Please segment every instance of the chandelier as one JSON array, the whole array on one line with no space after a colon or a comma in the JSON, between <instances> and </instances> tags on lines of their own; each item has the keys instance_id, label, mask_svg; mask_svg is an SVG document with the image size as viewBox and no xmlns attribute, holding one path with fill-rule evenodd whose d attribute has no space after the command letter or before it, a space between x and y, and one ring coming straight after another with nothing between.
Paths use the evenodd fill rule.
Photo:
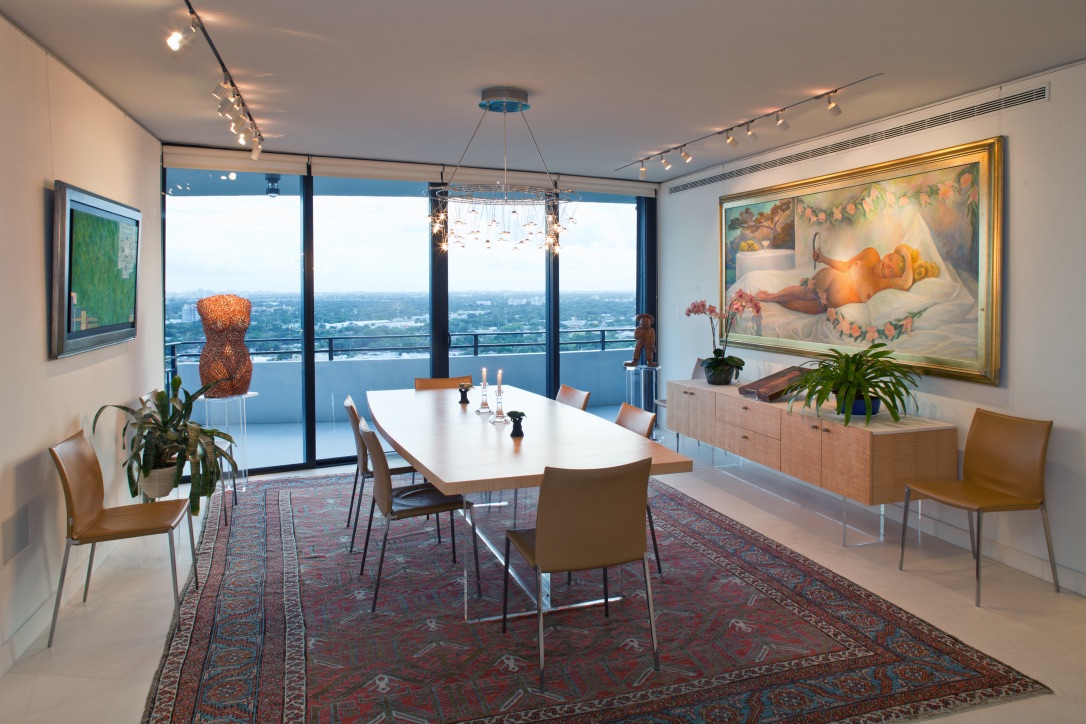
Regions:
<instances>
[{"instance_id":1,"label":"chandelier","mask_svg":"<svg viewBox=\"0 0 1086 724\"><path fill-rule=\"evenodd\" d=\"M551 175L524 114L529 108L527 91L509 87L491 87L483 90L479 104L483 114L447 183L431 189L432 214L429 218L431 229L443 252L451 247L519 250L536 248L558 253L561 249L559 238L568 225L576 223L570 210L570 203L576 200L571 190L558 188L558 180ZM501 113L503 128L503 167L501 180L495 183L456 183L456 175L488 112ZM520 113L547 177L548 185L509 183L507 147L508 135L507 123L510 113Z\"/></svg>"}]
</instances>

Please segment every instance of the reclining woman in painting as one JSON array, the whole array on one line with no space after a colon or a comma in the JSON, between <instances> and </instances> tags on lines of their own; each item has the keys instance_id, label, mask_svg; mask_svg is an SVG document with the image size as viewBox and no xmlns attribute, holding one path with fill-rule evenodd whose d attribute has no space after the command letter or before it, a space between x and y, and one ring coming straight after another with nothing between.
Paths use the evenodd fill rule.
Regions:
<instances>
[{"instance_id":1,"label":"reclining woman in painting","mask_svg":"<svg viewBox=\"0 0 1086 724\"><path fill-rule=\"evenodd\" d=\"M877 293L886 289L909 290L915 282L921 279L939 276L939 267L935 263L921 260L919 250L902 243L892 252L881 258L874 248L868 247L847 261L832 259L823 255L818 247L814 249L812 257L815 262L828 265L808 278L801 280L800 284L786 287L777 292L758 291L755 297L760 301L778 303L791 310L809 314L821 314L828 309L859 302L866 302Z\"/></svg>"}]
</instances>

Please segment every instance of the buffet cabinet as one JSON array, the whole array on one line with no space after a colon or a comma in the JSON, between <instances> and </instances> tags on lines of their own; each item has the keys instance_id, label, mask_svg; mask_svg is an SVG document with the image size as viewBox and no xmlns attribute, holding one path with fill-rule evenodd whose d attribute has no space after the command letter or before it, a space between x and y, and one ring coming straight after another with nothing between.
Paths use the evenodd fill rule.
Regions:
<instances>
[{"instance_id":1,"label":"buffet cabinet","mask_svg":"<svg viewBox=\"0 0 1086 724\"><path fill-rule=\"evenodd\" d=\"M870 425L864 426L864 416L853 416L847 428L832 408L823 408L820 416L796 403L790 413L787 402L762 402L740 396L736 386L712 386L699 379L667 383L668 427L683 436L690 437L869 506L903 501L905 483L925 479L955 479L957 472L957 429L951 424L905 415L897 423L884 411L873 417Z\"/></svg>"}]
</instances>

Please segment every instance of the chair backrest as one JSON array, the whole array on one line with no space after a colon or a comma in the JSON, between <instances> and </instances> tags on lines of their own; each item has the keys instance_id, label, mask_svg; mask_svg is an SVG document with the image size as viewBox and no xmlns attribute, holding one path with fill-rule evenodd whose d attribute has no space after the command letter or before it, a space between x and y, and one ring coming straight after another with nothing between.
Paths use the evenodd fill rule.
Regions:
<instances>
[{"instance_id":1,"label":"chair backrest","mask_svg":"<svg viewBox=\"0 0 1086 724\"><path fill-rule=\"evenodd\" d=\"M415 377L415 390L446 389L457 389L461 383L472 383L472 378L469 374L464 376L444 378L429 378Z\"/></svg>"},{"instance_id":2,"label":"chair backrest","mask_svg":"<svg viewBox=\"0 0 1086 724\"><path fill-rule=\"evenodd\" d=\"M1009 416L977 408L968 434L964 453L963 476L968 481L996 491L1027 499L1041 501L1045 500L1044 485L1045 463L1052 422Z\"/></svg>"},{"instance_id":3,"label":"chair backrest","mask_svg":"<svg viewBox=\"0 0 1086 724\"><path fill-rule=\"evenodd\" d=\"M586 570L640 560L646 553L646 537L645 524L648 483L651 459L647 458L633 463L600 469L566 469L546 467L540 489L536 522L536 558L543 572Z\"/></svg>"},{"instance_id":4,"label":"chair backrest","mask_svg":"<svg viewBox=\"0 0 1086 724\"><path fill-rule=\"evenodd\" d=\"M359 431L359 426L363 423L352 398L349 394L343 402L348 414L353 432L356 450L358 469L364 473L370 473L367 449Z\"/></svg>"},{"instance_id":5,"label":"chair backrest","mask_svg":"<svg viewBox=\"0 0 1086 724\"><path fill-rule=\"evenodd\" d=\"M391 512L392 490L391 476L386 456L376 433L371 430L360 419L357 429L368 451L373 469L373 493L377 506L385 516Z\"/></svg>"},{"instance_id":6,"label":"chair backrest","mask_svg":"<svg viewBox=\"0 0 1086 724\"><path fill-rule=\"evenodd\" d=\"M556 396L556 401L575 407L582 410L586 409L590 393L587 391L582 391L572 387L562 384Z\"/></svg>"},{"instance_id":7,"label":"chair backrest","mask_svg":"<svg viewBox=\"0 0 1086 724\"><path fill-rule=\"evenodd\" d=\"M83 429L49 450L61 477L67 511L67 534L69 539L77 539L104 510L104 486L102 473L98 458Z\"/></svg>"},{"instance_id":8,"label":"chair backrest","mask_svg":"<svg viewBox=\"0 0 1086 724\"><path fill-rule=\"evenodd\" d=\"M691 375L690 379L700 379L704 378L705 374L704 368L702 366L704 359L702 358L697 358L693 369Z\"/></svg>"},{"instance_id":9,"label":"chair backrest","mask_svg":"<svg viewBox=\"0 0 1086 724\"><path fill-rule=\"evenodd\" d=\"M623 402L615 421L616 424L645 437L650 437L656 422L656 414L646 411Z\"/></svg>"}]
</instances>

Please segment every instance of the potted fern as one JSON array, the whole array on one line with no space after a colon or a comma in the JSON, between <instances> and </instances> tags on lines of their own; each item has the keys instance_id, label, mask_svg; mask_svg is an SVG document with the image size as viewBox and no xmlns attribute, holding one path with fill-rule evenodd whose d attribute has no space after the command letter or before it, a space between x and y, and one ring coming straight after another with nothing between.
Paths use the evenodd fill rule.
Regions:
<instances>
[{"instance_id":1,"label":"potted fern","mask_svg":"<svg viewBox=\"0 0 1086 724\"><path fill-rule=\"evenodd\" d=\"M170 393L160 390L143 399L138 409L120 405L104 405L97 411L92 424L93 433L102 412L111 407L126 413L128 417L121 431L122 449L128 451L124 461L131 495L136 496L142 490L147 497L164 497L180 483L185 466L189 466L191 479L190 508L194 514L199 513L201 496L213 493L227 465L236 475L237 467L229 451L216 443L220 441L230 444L234 442L231 436L219 430L204 427L191 419L194 402L219 381L204 386L192 394L182 388L180 376L172 378Z\"/></svg>"},{"instance_id":2,"label":"potted fern","mask_svg":"<svg viewBox=\"0 0 1086 724\"><path fill-rule=\"evenodd\" d=\"M915 388L919 380L917 375L891 357L892 352L884 343L876 342L866 349L850 354L831 348L827 358L817 361L814 367L790 385L784 393L789 396L789 412L797 398L803 396L803 407L814 407L818 415L822 405L833 395L837 414L844 414L844 425L848 425L853 415L865 414L865 425L870 423L871 417L879 412L880 402L884 404L895 422L906 412L907 401L912 401L915 410L917 403L910 387Z\"/></svg>"}]
</instances>

